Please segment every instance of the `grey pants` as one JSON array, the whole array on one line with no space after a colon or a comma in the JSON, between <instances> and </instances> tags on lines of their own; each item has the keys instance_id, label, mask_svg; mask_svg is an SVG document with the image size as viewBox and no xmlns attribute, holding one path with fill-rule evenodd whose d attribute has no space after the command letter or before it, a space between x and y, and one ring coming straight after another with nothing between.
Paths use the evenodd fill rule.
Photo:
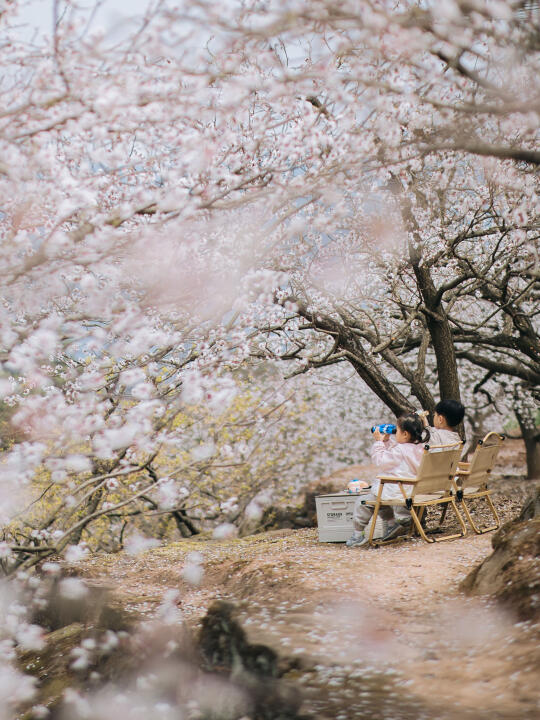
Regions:
<instances>
[{"instance_id":1,"label":"grey pants","mask_svg":"<svg viewBox=\"0 0 540 720\"><path fill-rule=\"evenodd\" d=\"M374 507L364 504L365 500L376 502L377 496L372 493L364 493L356 501L353 514L353 523L355 531L363 531L369 522L373 514ZM395 506L387 506L381 505L378 513L384 524L393 520L400 523L408 523L411 518L410 511L404 506L397 505Z\"/></svg>"}]
</instances>

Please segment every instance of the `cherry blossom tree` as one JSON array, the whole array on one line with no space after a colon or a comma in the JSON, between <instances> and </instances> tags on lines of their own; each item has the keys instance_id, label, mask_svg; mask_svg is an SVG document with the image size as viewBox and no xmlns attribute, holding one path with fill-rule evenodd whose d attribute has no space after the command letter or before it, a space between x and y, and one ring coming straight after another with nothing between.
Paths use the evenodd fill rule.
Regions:
<instances>
[{"instance_id":1,"label":"cherry blossom tree","mask_svg":"<svg viewBox=\"0 0 540 720\"><path fill-rule=\"evenodd\" d=\"M375 394L395 413L416 407L433 408L435 371L441 397L459 397L467 364L483 368L486 379L502 375L519 379L524 389L538 383L538 241L536 164L538 55L534 41L535 4L446 2L438 7L368 3L318 3L231 3L228 17L209 3L151 4L137 29L119 36L94 26L74 2L52 2L53 33L28 40L14 32L21 3L9 3L2 9L3 64L0 185L3 229L2 393L25 440L14 444L3 463L6 478L31 479L39 468L55 483L67 483L74 474L83 478L84 513L62 540L80 539L86 520L104 512L102 488L118 473L130 479L146 471L149 482L121 501L129 504L156 485L152 463L160 448L182 442L173 424L192 387L206 387L225 404L230 386L226 370L255 354L294 360L296 372L342 362L350 363Z\"/></svg>"},{"instance_id":2,"label":"cherry blossom tree","mask_svg":"<svg viewBox=\"0 0 540 720\"><path fill-rule=\"evenodd\" d=\"M5 571L28 568L56 552L80 553L83 540L109 550L122 543L125 520L163 512L187 535L207 519L236 521L242 511L256 511L266 484L294 485L295 476L317 466L327 447L312 461L317 430L330 424L330 439L347 424L353 432L385 404L394 414L420 406L432 410L436 396L482 397L503 416L514 410L526 439L530 472L537 472L539 436L534 412L540 375L538 328L538 153L539 80L538 3L529 1L455 0L434 3L378 0L254 0L149 2L143 16L102 28L96 21L103 2L90 9L73 0L50 2L51 28L27 28L32 3L12 0L0 3L0 216L2 279L0 315L0 393L7 424L0 470L3 493L1 563ZM260 369L267 358L282 360L291 376L326 367L314 383L332 378L322 406L314 401L310 375L296 379L295 398L281 381L263 382ZM6 646L40 647L40 638L28 615L5 625ZM9 691L2 708L31 696L32 683L6 665ZM349 365L372 394L348 399ZM313 436L304 446L305 428L290 429L310 405ZM270 470L266 462L277 443L281 450ZM232 483L226 464L238 467Z\"/></svg>"},{"instance_id":3,"label":"cherry blossom tree","mask_svg":"<svg viewBox=\"0 0 540 720\"><path fill-rule=\"evenodd\" d=\"M538 58L535 30L539 7L530 3L449 3L421 9L413 2L392 10L383 3L346 4L338 9L323 2L284 10L274 5L263 21L247 11L239 30L243 64L281 81L259 115L272 117L273 123L257 120L262 163L284 148L288 157L271 169L286 186L275 189L276 212L282 221L278 256L273 261L291 276L291 292L276 299L296 306L280 323L268 327L269 338L279 333L290 342L284 353L269 344L269 352L300 363L300 371L340 362L350 362L369 386L396 414L417 406L433 409L433 392L425 375L435 365L440 397L461 397L460 365L483 367L486 379L502 375L521 379L524 389L539 383L538 288L537 80ZM265 129L279 127L279 150ZM295 100L309 102L311 109L293 104L289 84L294 84ZM533 472L534 443L528 443L529 472ZM259 68L262 48L267 48L264 71Z\"/></svg>"}]
</instances>

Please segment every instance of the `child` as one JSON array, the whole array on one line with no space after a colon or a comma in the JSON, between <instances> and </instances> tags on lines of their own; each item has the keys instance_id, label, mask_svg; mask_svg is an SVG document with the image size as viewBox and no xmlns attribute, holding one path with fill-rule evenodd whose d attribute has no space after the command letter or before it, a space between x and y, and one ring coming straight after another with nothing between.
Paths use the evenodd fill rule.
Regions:
<instances>
[{"instance_id":1,"label":"child","mask_svg":"<svg viewBox=\"0 0 540 720\"><path fill-rule=\"evenodd\" d=\"M373 434L375 440L371 452L372 461L383 471L381 474L399 477L410 477L416 475L424 450L423 445L430 439L429 430L423 427L420 419L415 413L398 418L397 423L396 440L390 439L390 435L382 435L377 428ZM370 493L357 500L353 515L354 533L346 542L347 547L364 547L368 545L368 534L364 531L373 514L373 506L366 505L365 501L376 501L380 483L378 478L372 483ZM405 506L380 506L379 514L388 529L383 538L385 540L393 530L392 538L405 533L410 529L410 513ZM397 484L385 484L382 493L382 499L403 498L401 491Z\"/></svg>"},{"instance_id":2,"label":"child","mask_svg":"<svg viewBox=\"0 0 540 720\"><path fill-rule=\"evenodd\" d=\"M433 423L434 427L429 427L431 445L444 445L462 441L457 431L457 429L464 417L465 409L461 402L454 400L448 399L446 400L441 400L435 407L433 418ZM428 423L426 417L427 413L423 412L418 414L422 417L424 425L428 428Z\"/></svg>"},{"instance_id":3,"label":"child","mask_svg":"<svg viewBox=\"0 0 540 720\"><path fill-rule=\"evenodd\" d=\"M429 432L431 446L448 445L462 442L457 428L463 419L465 411L464 407L459 401L448 399L439 402L435 407L433 423L434 427L428 427L427 412L420 412L416 414L422 418L423 424ZM410 512L405 508L395 506L393 522L391 519L382 540L386 541L407 533L410 528ZM421 523L425 523L426 515L424 515Z\"/></svg>"}]
</instances>

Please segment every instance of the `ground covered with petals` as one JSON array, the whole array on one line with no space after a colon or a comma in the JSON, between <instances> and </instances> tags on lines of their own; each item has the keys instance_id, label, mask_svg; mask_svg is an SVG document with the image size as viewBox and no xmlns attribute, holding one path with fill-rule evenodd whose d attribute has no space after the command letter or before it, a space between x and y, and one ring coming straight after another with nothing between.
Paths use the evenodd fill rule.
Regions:
<instances>
[{"instance_id":1,"label":"ground covered with petals","mask_svg":"<svg viewBox=\"0 0 540 720\"><path fill-rule=\"evenodd\" d=\"M236 615L251 642L270 646L278 653L284 680L303 691L302 713L308 717L348 719L365 717L402 718L510 718L535 716L538 705L539 627L537 620L520 621L509 604L502 605L488 596L467 597L459 587L470 570L491 554L493 533L432 545L416 539L376 549L350 551L341 544L319 544L316 529L272 531L239 539L182 541L132 558L124 554L88 559L76 569L89 583L113 587L115 602L135 617L150 619L155 616L165 594L177 589L179 609L186 624L196 633L209 606L216 600L227 600L236 606ZM495 497L504 522L515 516L532 485L509 474L494 479ZM194 563L204 571L198 574L188 572Z\"/></svg>"}]
</instances>

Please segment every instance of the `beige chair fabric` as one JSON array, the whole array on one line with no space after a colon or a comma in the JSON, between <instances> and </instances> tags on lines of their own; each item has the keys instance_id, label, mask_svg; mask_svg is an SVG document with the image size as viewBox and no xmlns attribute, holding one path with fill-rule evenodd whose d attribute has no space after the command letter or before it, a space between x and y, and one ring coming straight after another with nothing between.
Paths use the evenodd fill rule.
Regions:
<instances>
[{"instance_id":1,"label":"beige chair fabric","mask_svg":"<svg viewBox=\"0 0 540 720\"><path fill-rule=\"evenodd\" d=\"M478 534L482 534L500 528L500 519L491 498L492 490L487 486L501 446L505 437L495 432L489 432L478 444L470 462L459 462L454 487L456 498L474 532ZM475 499L485 500L495 523L481 529L477 527L470 512L469 501Z\"/></svg>"},{"instance_id":2,"label":"beige chair fabric","mask_svg":"<svg viewBox=\"0 0 540 720\"><path fill-rule=\"evenodd\" d=\"M410 537L415 529L426 542L433 543L465 536L467 532L465 524L457 507L454 495L454 479L460 459L462 450L462 443L455 443L450 445L438 446L425 446L424 453L416 477L406 478L399 478L387 476L379 476L380 482L377 500L367 504L374 506L374 525L381 506L405 505L410 509L412 521L410 533L399 538ZM461 532L438 536L433 538L427 536L421 522L424 513L427 508L435 505L440 505L444 507L452 507L460 526ZM382 500L382 489L386 483L393 483L399 485L403 497L399 499ZM380 540L374 542L373 533L370 533L369 540L370 544L380 544Z\"/></svg>"}]
</instances>

